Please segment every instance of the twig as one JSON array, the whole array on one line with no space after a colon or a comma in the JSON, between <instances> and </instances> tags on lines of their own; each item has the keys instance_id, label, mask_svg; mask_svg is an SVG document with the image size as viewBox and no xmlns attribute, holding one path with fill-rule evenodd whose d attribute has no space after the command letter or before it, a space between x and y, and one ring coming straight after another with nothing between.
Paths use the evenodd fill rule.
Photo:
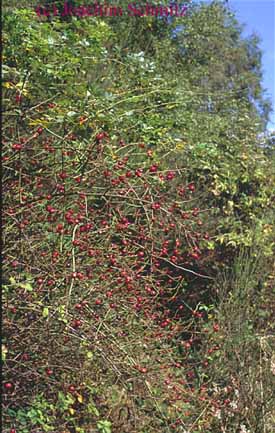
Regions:
<instances>
[{"instance_id":1,"label":"twig","mask_svg":"<svg viewBox=\"0 0 275 433\"><path fill-rule=\"evenodd\" d=\"M73 274L76 270L75 255L75 251L74 244L75 236L78 226L78 224L76 224L73 231L72 238L72 246L73 244L72 251L72 272ZM74 283L74 277L72 276L69 290L68 294L67 303L67 312L68 310L69 304L72 291Z\"/></svg>"}]
</instances>

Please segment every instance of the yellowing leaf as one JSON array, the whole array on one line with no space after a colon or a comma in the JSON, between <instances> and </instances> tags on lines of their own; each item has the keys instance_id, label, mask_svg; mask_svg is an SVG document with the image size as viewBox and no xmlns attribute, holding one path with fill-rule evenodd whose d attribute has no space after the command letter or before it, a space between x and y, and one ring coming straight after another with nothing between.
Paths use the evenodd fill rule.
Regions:
<instances>
[{"instance_id":1,"label":"yellowing leaf","mask_svg":"<svg viewBox=\"0 0 275 433\"><path fill-rule=\"evenodd\" d=\"M23 86L25 85L21 82L18 83L14 86L19 89L21 94L25 96L29 93L28 92L26 88L26 84L24 88Z\"/></svg>"},{"instance_id":2,"label":"yellowing leaf","mask_svg":"<svg viewBox=\"0 0 275 433\"><path fill-rule=\"evenodd\" d=\"M68 410L71 415L74 415L75 414L75 410L73 408L69 408Z\"/></svg>"},{"instance_id":3,"label":"yellowing leaf","mask_svg":"<svg viewBox=\"0 0 275 433\"><path fill-rule=\"evenodd\" d=\"M36 125L42 126L40 125L44 126L47 126L49 122L50 121L48 121L44 119L36 119L29 122L30 127L31 126L38 126Z\"/></svg>"},{"instance_id":4,"label":"yellowing leaf","mask_svg":"<svg viewBox=\"0 0 275 433\"><path fill-rule=\"evenodd\" d=\"M2 360L5 361L6 359L6 355L8 352L8 350L6 346L4 345L2 345Z\"/></svg>"},{"instance_id":5,"label":"yellowing leaf","mask_svg":"<svg viewBox=\"0 0 275 433\"><path fill-rule=\"evenodd\" d=\"M80 394L78 394L77 397L78 402L82 404L83 402L83 396Z\"/></svg>"},{"instance_id":6,"label":"yellowing leaf","mask_svg":"<svg viewBox=\"0 0 275 433\"><path fill-rule=\"evenodd\" d=\"M7 88L11 88L15 86L10 82L4 82L3 85L3 87Z\"/></svg>"}]
</instances>

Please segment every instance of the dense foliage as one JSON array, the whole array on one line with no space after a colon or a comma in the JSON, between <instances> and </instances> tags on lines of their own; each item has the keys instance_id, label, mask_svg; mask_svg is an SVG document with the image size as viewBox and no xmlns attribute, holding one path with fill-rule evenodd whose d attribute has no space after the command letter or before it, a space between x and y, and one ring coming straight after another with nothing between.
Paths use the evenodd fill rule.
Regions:
<instances>
[{"instance_id":1,"label":"dense foliage","mask_svg":"<svg viewBox=\"0 0 275 433\"><path fill-rule=\"evenodd\" d=\"M23 1L20 9L4 4L3 100L4 104L3 172L4 272L4 336L2 349L4 369L3 400L5 433L71 432L136 433L170 432L243 433L272 433L272 383L274 376L272 321L274 314L274 225L274 140L264 132L270 108L261 85L261 55L256 36L244 39L238 22L225 3L216 1L209 4L189 5L185 18L115 17L40 16ZM40 5L51 10L53 2L62 9L62 2L41 1Z\"/></svg>"}]
</instances>

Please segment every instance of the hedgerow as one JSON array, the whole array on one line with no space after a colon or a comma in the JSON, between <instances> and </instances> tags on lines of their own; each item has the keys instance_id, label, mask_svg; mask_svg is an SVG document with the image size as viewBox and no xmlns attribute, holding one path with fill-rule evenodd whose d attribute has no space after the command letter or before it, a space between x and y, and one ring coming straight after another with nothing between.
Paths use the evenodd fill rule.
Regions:
<instances>
[{"instance_id":1,"label":"hedgerow","mask_svg":"<svg viewBox=\"0 0 275 433\"><path fill-rule=\"evenodd\" d=\"M145 433L154 432L272 432L272 397L270 386L274 373L272 328L274 231L272 221L274 206L274 165L266 147L259 145L259 134L266 114L255 109L268 106L260 90L258 67L247 67L258 55L255 41L242 41L239 27L222 5L191 7L182 33L175 31L179 21L146 19L116 22L112 19L44 18L25 8L4 15L4 60L3 215L4 272L3 279L4 331L3 348L4 381L3 385L4 433L61 432ZM200 50L201 36L207 37L212 22L216 28L209 41L214 44L220 31L225 36L215 52ZM223 75L213 75L207 86L202 77L211 70L212 61ZM224 54L228 64L239 65L233 76L223 70ZM239 95L246 81L252 93ZM187 40L183 48L180 43L185 31ZM240 80L238 67L246 71Z\"/></svg>"}]
</instances>

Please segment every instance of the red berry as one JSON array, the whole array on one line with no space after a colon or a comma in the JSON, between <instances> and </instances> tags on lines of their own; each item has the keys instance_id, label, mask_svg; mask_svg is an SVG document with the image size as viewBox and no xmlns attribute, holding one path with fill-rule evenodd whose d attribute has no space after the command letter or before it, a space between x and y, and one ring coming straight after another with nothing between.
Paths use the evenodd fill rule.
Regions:
<instances>
[{"instance_id":1,"label":"red berry","mask_svg":"<svg viewBox=\"0 0 275 433\"><path fill-rule=\"evenodd\" d=\"M218 332L220 329L219 325L217 323L213 325L213 328L214 332Z\"/></svg>"},{"instance_id":2,"label":"red berry","mask_svg":"<svg viewBox=\"0 0 275 433\"><path fill-rule=\"evenodd\" d=\"M160 208L160 204L158 203L154 203L151 205L152 209L155 209L156 210Z\"/></svg>"},{"instance_id":3,"label":"red berry","mask_svg":"<svg viewBox=\"0 0 275 433\"><path fill-rule=\"evenodd\" d=\"M30 359L29 355L27 353L23 353L25 354L22 354L22 360L27 361Z\"/></svg>"},{"instance_id":4,"label":"red berry","mask_svg":"<svg viewBox=\"0 0 275 433\"><path fill-rule=\"evenodd\" d=\"M9 390L13 389L13 384L9 382L5 382L7 383L4 383L4 388L7 390Z\"/></svg>"},{"instance_id":5,"label":"red berry","mask_svg":"<svg viewBox=\"0 0 275 433\"><path fill-rule=\"evenodd\" d=\"M157 172L158 168L158 166L156 165L152 165L149 169L150 172L153 173Z\"/></svg>"},{"instance_id":6,"label":"red berry","mask_svg":"<svg viewBox=\"0 0 275 433\"><path fill-rule=\"evenodd\" d=\"M97 305L101 305L102 304L102 300L98 299L96 299L95 304Z\"/></svg>"},{"instance_id":7,"label":"red berry","mask_svg":"<svg viewBox=\"0 0 275 433\"><path fill-rule=\"evenodd\" d=\"M59 175L59 177L63 180L67 178L68 177L67 173L63 172L62 171Z\"/></svg>"},{"instance_id":8,"label":"red berry","mask_svg":"<svg viewBox=\"0 0 275 433\"><path fill-rule=\"evenodd\" d=\"M99 142L103 140L105 136L105 133L103 132L99 133L96 135L96 140Z\"/></svg>"},{"instance_id":9,"label":"red berry","mask_svg":"<svg viewBox=\"0 0 275 433\"><path fill-rule=\"evenodd\" d=\"M167 180L171 180L175 177L175 173L171 171L168 171L167 176L166 174L166 178Z\"/></svg>"},{"instance_id":10,"label":"red berry","mask_svg":"<svg viewBox=\"0 0 275 433\"><path fill-rule=\"evenodd\" d=\"M135 171L135 175L138 177L141 177L142 175L142 169L138 169Z\"/></svg>"},{"instance_id":11,"label":"red berry","mask_svg":"<svg viewBox=\"0 0 275 433\"><path fill-rule=\"evenodd\" d=\"M72 322L72 327L75 328L79 328L81 326L82 322L80 320L76 319Z\"/></svg>"},{"instance_id":12,"label":"red berry","mask_svg":"<svg viewBox=\"0 0 275 433\"><path fill-rule=\"evenodd\" d=\"M53 370L52 370L48 368L47 370L46 368L46 374L49 376L53 375Z\"/></svg>"},{"instance_id":13,"label":"red berry","mask_svg":"<svg viewBox=\"0 0 275 433\"><path fill-rule=\"evenodd\" d=\"M71 385L68 387L68 389L70 393L74 393L76 390L75 386Z\"/></svg>"},{"instance_id":14,"label":"red berry","mask_svg":"<svg viewBox=\"0 0 275 433\"><path fill-rule=\"evenodd\" d=\"M16 98L16 103L20 104L19 103L21 102L22 98L22 96L20 94L16 94L15 100Z\"/></svg>"},{"instance_id":15,"label":"red berry","mask_svg":"<svg viewBox=\"0 0 275 433\"><path fill-rule=\"evenodd\" d=\"M21 150L23 146L20 144L15 143L15 144L12 145L12 149L17 150Z\"/></svg>"}]
</instances>

